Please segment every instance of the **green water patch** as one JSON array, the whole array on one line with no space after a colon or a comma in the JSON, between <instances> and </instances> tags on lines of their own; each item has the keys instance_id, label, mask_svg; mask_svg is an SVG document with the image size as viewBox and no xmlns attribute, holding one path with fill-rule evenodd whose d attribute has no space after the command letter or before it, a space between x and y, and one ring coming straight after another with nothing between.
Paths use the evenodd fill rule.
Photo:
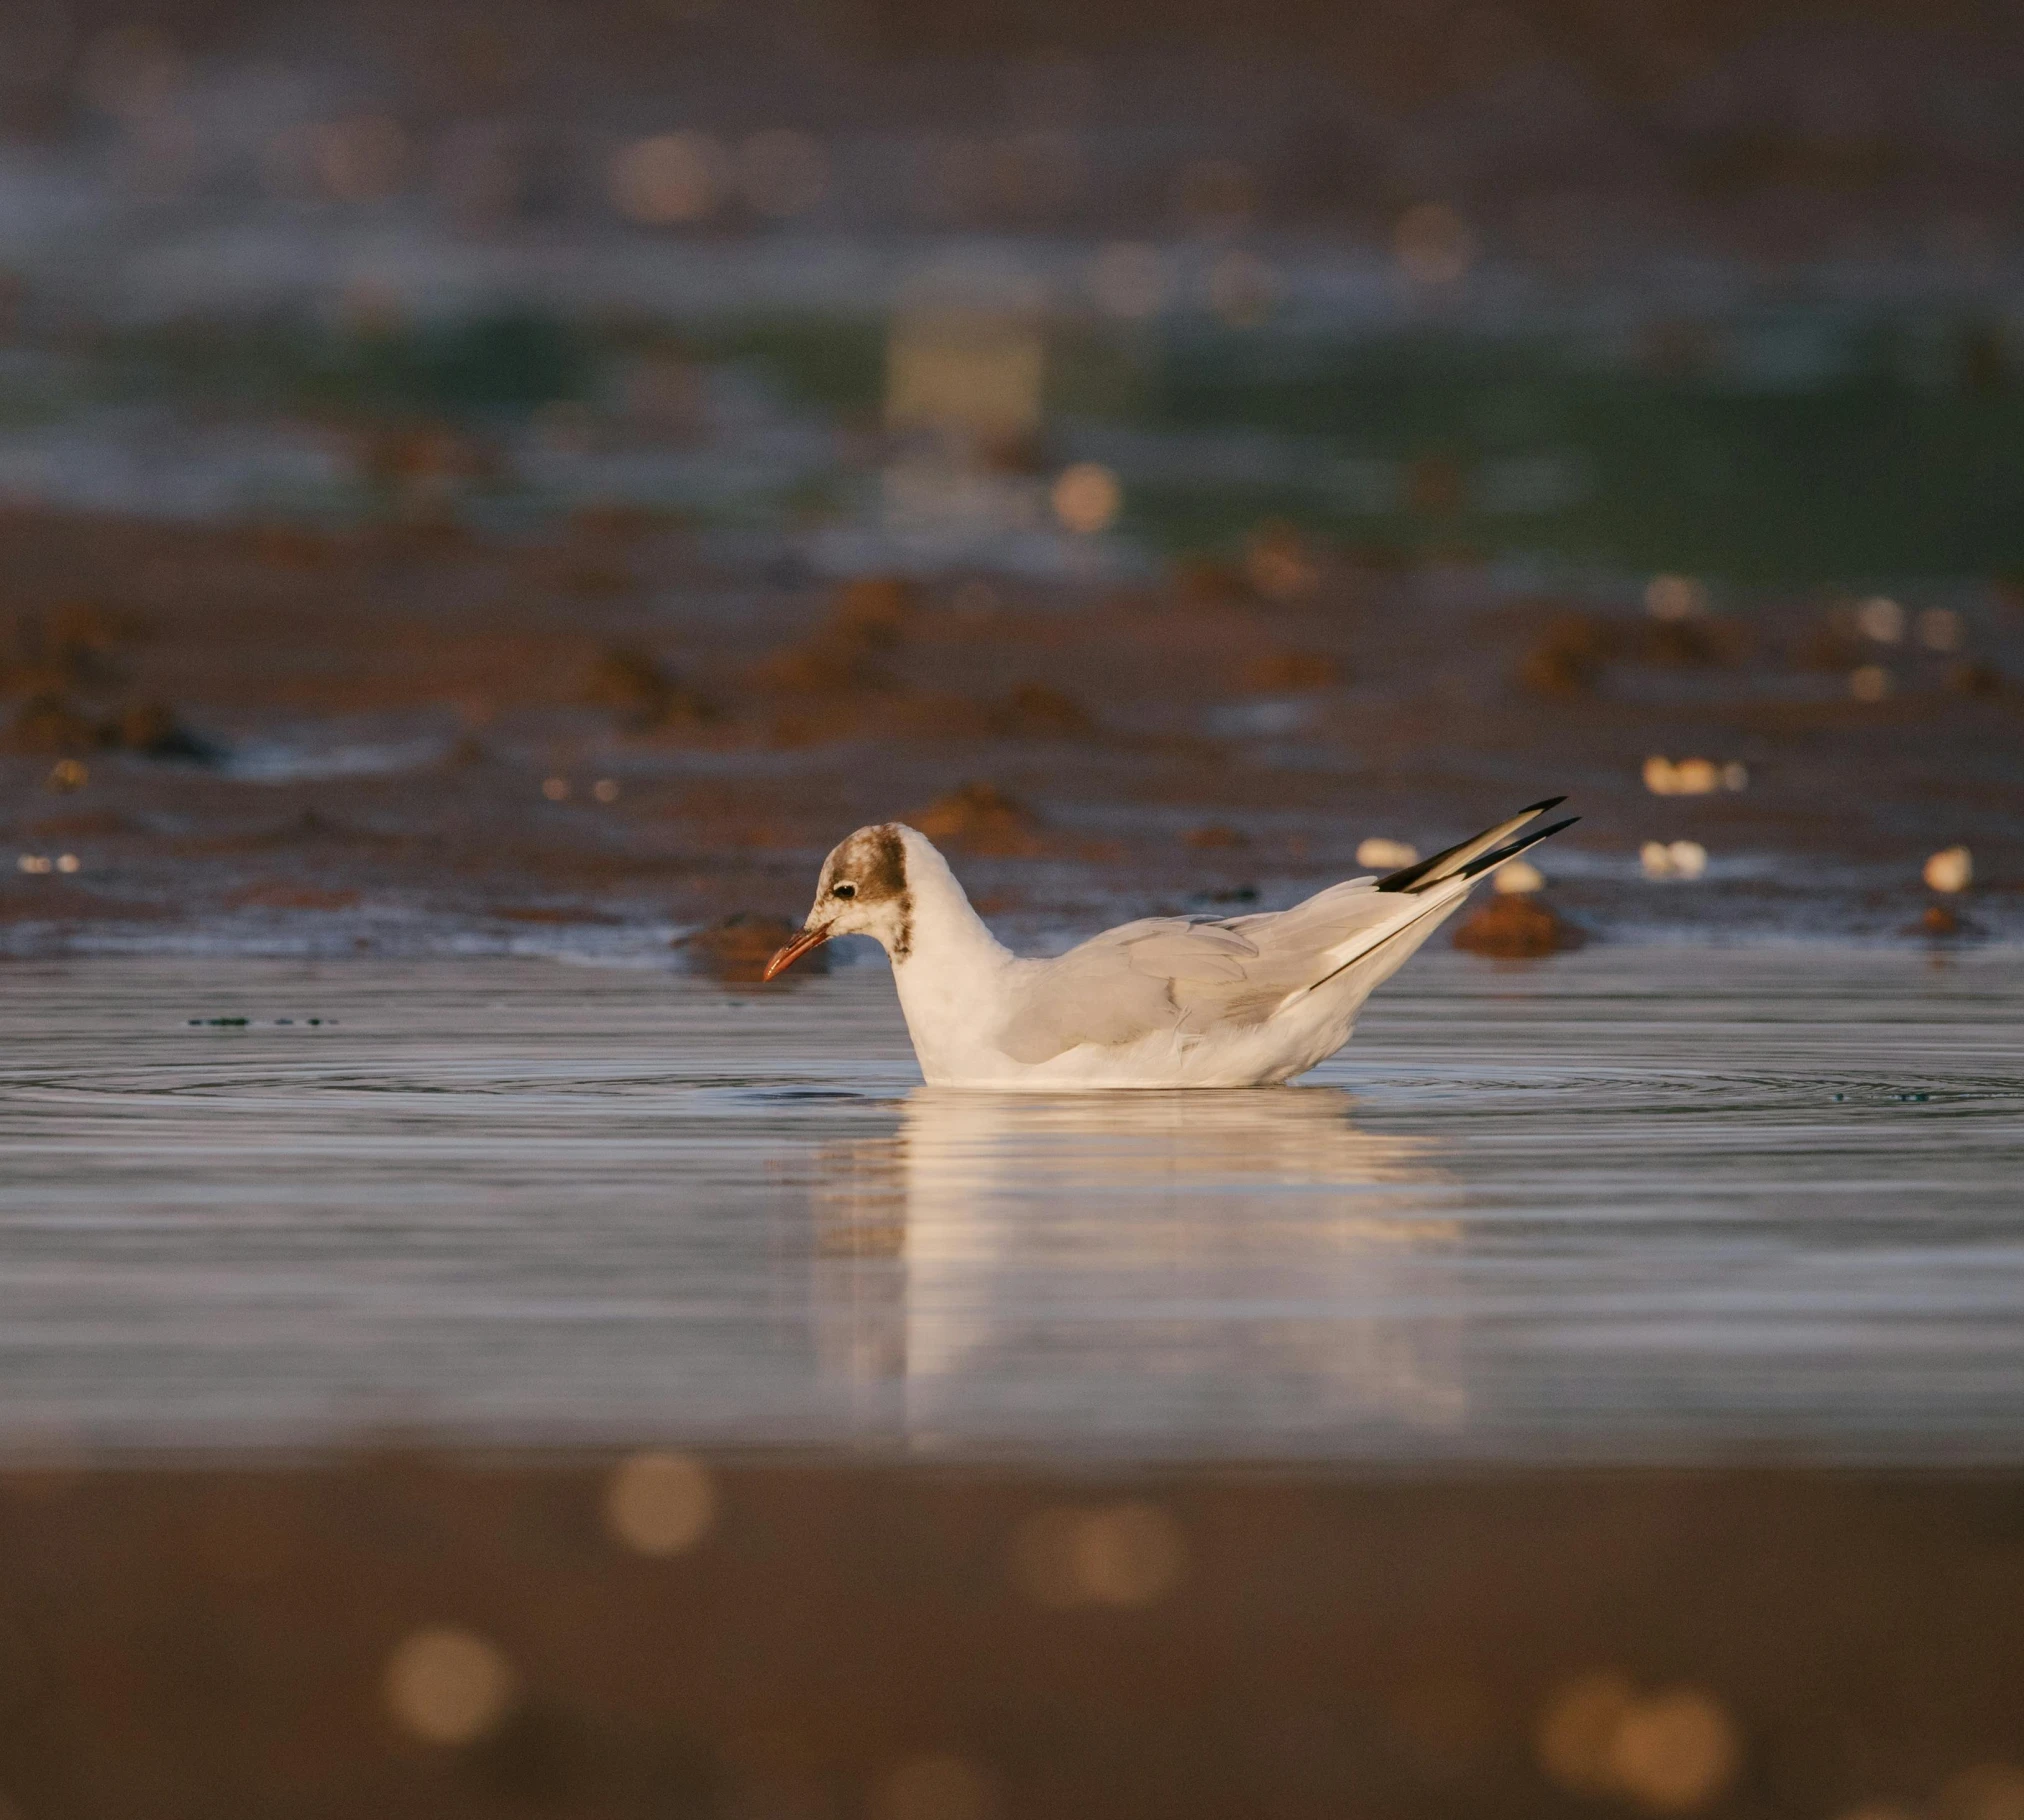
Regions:
<instances>
[{"instance_id":1,"label":"green water patch","mask_svg":"<svg viewBox=\"0 0 2024 1820\"><path fill-rule=\"evenodd\" d=\"M1170 479L1129 490L1131 522L1157 543L1185 546L1226 537L1260 515L1279 516L1321 532L1415 549L1466 547L1493 554L1542 553L1630 568L1683 568L1754 582L1811 582L1885 573L1978 573L2024 565L2024 389L2014 375L1964 357L1952 371L1907 372L1903 339L1878 330L1809 373L1663 372L1567 343L1494 343L1426 335L1356 343L1203 334L1173 337L1150 358L1139 353L1133 427L1196 437L1240 430L1302 438L1314 454L1296 478L1199 484Z\"/></svg>"}]
</instances>

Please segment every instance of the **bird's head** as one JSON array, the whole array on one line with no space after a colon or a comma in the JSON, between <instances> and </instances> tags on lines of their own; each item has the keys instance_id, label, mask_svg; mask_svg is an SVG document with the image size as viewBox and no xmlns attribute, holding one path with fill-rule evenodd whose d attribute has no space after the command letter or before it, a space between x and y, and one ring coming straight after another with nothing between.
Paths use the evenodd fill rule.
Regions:
<instances>
[{"instance_id":1,"label":"bird's head","mask_svg":"<svg viewBox=\"0 0 2024 1820\"><path fill-rule=\"evenodd\" d=\"M838 935L866 935L880 942L894 961L904 960L911 950L914 900L908 877L908 829L894 822L860 828L835 847L823 863L813 904L801 933L776 952L769 962L763 977L772 979L813 948Z\"/></svg>"}]
</instances>

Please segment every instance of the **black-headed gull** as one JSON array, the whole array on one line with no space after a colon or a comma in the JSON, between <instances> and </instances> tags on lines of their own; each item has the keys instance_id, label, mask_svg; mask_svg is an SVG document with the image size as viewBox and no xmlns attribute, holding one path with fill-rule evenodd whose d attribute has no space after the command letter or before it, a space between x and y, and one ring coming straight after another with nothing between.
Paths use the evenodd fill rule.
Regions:
<instances>
[{"instance_id":1,"label":"black-headed gull","mask_svg":"<svg viewBox=\"0 0 2024 1820\"><path fill-rule=\"evenodd\" d=\"M805 929L772 957L764 976L771 979L808 951L837 935L869 935L886 949L918 1061L929 1086L1027 1090L1229 1088L1283 1083L1315 1066L1347 1043L1362 1004L1463 901L1475 882L1575 817L1514 840L1506 837L1565 798L1555 796L1442 853L1390 874L1341 882L1286 910L1220 919L1149 918L1122 925L1048 960L1013 956L985 927L941 854L924 835L897 822L865 827L847 837L825 860Z\"/></svg>"}]
</instances>

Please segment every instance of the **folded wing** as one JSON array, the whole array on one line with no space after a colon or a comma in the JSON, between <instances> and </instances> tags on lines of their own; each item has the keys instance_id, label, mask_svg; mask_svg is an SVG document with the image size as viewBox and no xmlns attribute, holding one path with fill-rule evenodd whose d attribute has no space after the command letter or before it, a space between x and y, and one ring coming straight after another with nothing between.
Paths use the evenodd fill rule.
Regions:
<instances>
[{"instance_id":1,"label":"folded wing","mask_svg":"<svg viewBox=\"0 0 2024 1820\"><path fill-rule=\"evenodd\" d=\"M1163 1031L1184 1038L1252 1028L1267 1021L1293 997L1337 980L1360 997L1395 969L1441 919L1462 901L1476 878L1567 825L1566 821L1500 847L1497 843L1562 799L1554 798L1402 873L1338 883L1288 910L1223 919L1144 919L1104 933L1052 960L1030 963L1012 1014L998 1033L998 1045L1017 1062L1037 1063L1085 1044L1117 1048Z\"/></svg>"},{"instance_id":2,"label":"folded wing","mask_svg":"<svg viewBox=\"0 0 2024 1820\"><path fill-rule=\"evenodd\" d=\"M1119 1047L1161 1030L1192 1036L1263 1023L1290 996L1325 976L1353 953L1361 936L1380 937L1389 925L1409 920L1426 906L1414 899L1379 893L1370 878L1337 885L1286 911L1221 920L1147 919L1104 933L1053 960L1036 963L998 1040L1005 1052L1021 1062L1039 1062L1085 1043Z\"/></svg>"}]
</instances>

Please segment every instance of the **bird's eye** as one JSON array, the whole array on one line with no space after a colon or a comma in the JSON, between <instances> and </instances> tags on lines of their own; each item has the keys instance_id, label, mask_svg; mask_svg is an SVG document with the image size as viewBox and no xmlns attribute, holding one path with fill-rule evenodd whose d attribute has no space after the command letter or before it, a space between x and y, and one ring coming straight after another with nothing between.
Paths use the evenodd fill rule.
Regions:
<instances>
[{"instance_id":1,"label":"bird's eye","mask_svg":"<svg viewBox=\"0 0 2024 1820\"><path fill-rule=\"evenodd\" d=\"M840 898L853 898L856 893L856 887L854 883L848 882L839 882L832 887L833 895Z\"/></svg>"}]
</instances>

